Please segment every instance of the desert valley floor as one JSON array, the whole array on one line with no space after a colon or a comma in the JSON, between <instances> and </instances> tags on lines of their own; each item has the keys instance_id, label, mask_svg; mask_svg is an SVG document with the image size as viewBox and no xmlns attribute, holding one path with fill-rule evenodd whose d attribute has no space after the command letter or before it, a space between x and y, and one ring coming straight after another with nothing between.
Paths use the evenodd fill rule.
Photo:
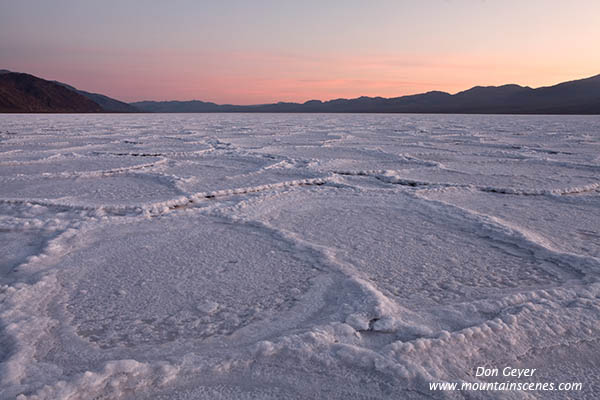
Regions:
<instances>
[{"instance_id":1,"label":"desert valley floor","mask_svg":"<svg viewBox=\"0 0 600 400\"><path fill-rule=\"evenodd\" d=\"M0 399L361 399L492 398L595 399L600 390L600 117L529 116L278 114L158 114L150 115L0 115ZM432 391L431 382L582 382L582 391ZM536 368L530 378L476 377L477 368Z\"/></svg>"}]
</instances>

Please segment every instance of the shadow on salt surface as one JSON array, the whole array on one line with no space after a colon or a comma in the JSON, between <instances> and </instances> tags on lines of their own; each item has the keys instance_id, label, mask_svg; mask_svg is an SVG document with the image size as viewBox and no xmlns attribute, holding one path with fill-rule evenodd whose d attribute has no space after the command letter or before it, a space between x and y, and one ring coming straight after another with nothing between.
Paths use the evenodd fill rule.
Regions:
<instances>
[{"instance_id":1,"label":"shadow on salt surface","mask_svg":"<svg viewBox=\"0 0 600 400\"><path fill-rule=\"evenodd\" d=\"M562 343L555 346L533 348L527 353L521 355L510 365L515 368L536 368L536 380L542 382L582 382L582 392L571 392L572 397L566 397L565 392L555 391L547 391L539 398L561 400L566 398L571 399L586 399L593 400L598 398L597 387L600 378L599 374L597 357L598 353L598 340L582 340Z\"/></svg>"},{"instance_id":2,"label":"shadow on salt surface","mask_svg":"<svg viewBox=\"0 0 600 400\"><path fill-rule=\"evenodd\" d=\"M142 136L134 135L130 137L121 137L119 143L105 146L102 150L111 154L121 156L147 154L155 154L171 158L188 157L193 157L213 149L214 147L200 138L171 137L157 136Z\"/></svg>"},{"instance_id":3,"label":"shadow on salt surface","mask_svg":"<svg viewBox=\"0 0 600 400\"><path fill-rule=\"evenodd\" d=\"M598 210L600 206L600 192L587 192L583 195L553 196L513 196L509 199L503 194L483 192L456 188L448 188L439 190L426 190L419 193L422 197L450 204L472 212L501 219L501 223L508 224L522 231L529 239L547 247L574 254L595 257L600 257L600 214Z\"/></svg>"},{"instance_id":4,"label":"shadow on salt surface","mask_svg":"<svg viewBox=\"0 0 600 400\"><path fill-rule=\"evenodd\" d=\"M191 160L179 161L171 161L168 166L160 166L159 172L177 177L177 187L189 193L206 192L211 192L267 185L310 178L316 178L324 175L306 169L297 167L281 157L232 154L208 154Z\"/></svg>"},{"instance_id":5,"label":"shadow on salt surface","mask_svg":"<svg viewBox=\"0 0 600 400\"><path fill-rule=\"evenodd\" d=\"M84 178L63 178L55 177L51 178L35 177L21 179L17 178L4 182L0 194L8 198L28 200L52 200L58 203L68 205L98 206L105 205L136 205L171 199L182 195L170 181L163 177L146 174L124 174L122 175Z\"/></svg>"},{"instance_id":6,"label":"shadow on salt surface","mask_svg":"<svg viewBox=\"0 0 600 400\"><path fill-rule=\"evenodd\" d=\"M0 162L0 176L9 177L23 175L34 175L63 174L67 176L77 174L100 174L107 171L126 169L134 169L161 160L159 157L146 157L142 159L131 157L103 156L95 156L72 154L46 159L25 162L19 161Z\"/></svg>"},{"instance_id":7,"label":"shadow on salt surface","mask_svg":"<svg viewBox=\"0 0 600 400\"><path fill-rule=\"evenodd\" d=\"M0 242L3 243L0 252L0 284L9 279L9 275L13 272L16 267L24 262L30 256L40 253L46 243L46 239L40 229L20 230L16 230L0 226Z\"/></svg>"},{"instance_id":8,"label":"shadow on salt surface","mask_svg":"<svg viewBox=\"0 0 600 400\"><path fill-rule=\"evenodd\" d=\"M510 191L516 193L536 193L566 190L598 184L597 171L589 170L582 170L577 167L565 167L522 162L501 163L496 161L480 165L472 166L455 166L456 169L450 169L434 167L430 168L416 168L408 170L388 171L381 179L391 183L402 182L406 180L418 181L428 185L459 186L472 185L498 191Z\"/></svg>"},{"instance_id":9,"label":"shadow on salt surface","mask_svg":"<svg viewBox=\"0 0 600 400\"><path fill-rule=\"evenodd\" d=\"M227 223L219 219L196 215L127 222L94 228L81 235L85 246L65 256L59 263L59 279L68 291L67 310L72 316L72 324L79 335L103 348L124 347L164 343L187 339L196 340L231 334L242 327L289 309L309 286L309 281L317 273L310 261L290 252L289 244L276 241L268 234L243 225Z\"/></svg>"},{"instance_id":10,"label":"shadow on salt surface","mask_svg":"<svg viewBox=\"0 0 600 400\"><path fill-rule=\"evenodd\" d=\"M16 204L6 203L0 200L0 244L0 283L13 282L18 278L14 274L16 267L27 262L29 257L35 257L42 254L48 242L64 232L73 221L82 218L68 208L51 210L46 207L28 204Z\"/></svg>"},{"instance_id":11,"label":"shadow on salt surface","mask_svg":"<svg viewBox=\"0 0 600 400\"><path fill-rule=\"evenodd\" d=\"M414 306L420 309L425 305L444 304L479 299L514 291L556 284L572 277L568 271L560 271L544 262L534 258L530 251L515 246L508 237L494 237L479 221L440 211L434 206L402 193L374 192L367 196L339 189L324 189L319 191L286 193L267 202L247 206L242 212L250 218L261 219L271 226L301 235L304 240L331 248L339 259L353 266L357 276L373 282L379 290L407 307Z\"/></svg>"}]
</instances>

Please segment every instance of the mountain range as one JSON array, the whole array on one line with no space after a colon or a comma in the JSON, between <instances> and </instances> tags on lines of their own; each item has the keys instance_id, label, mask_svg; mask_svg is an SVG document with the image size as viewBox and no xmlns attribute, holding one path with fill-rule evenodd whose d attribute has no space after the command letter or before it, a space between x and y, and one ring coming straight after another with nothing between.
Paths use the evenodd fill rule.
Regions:
<instances>
[{"instance_id":1,"label":"mountain range","mask_svg":"<svg viewBox=\"0 0 600 400\"><path fill-rule=\"evenodd\" d=\"M82 95L87 98L91 100L100 106L104 112L116 112L120 113L123 112L127 113L136 112L140 112L137 108L129 104L109 97L101 94L86 92L88 91L79 90L71 86L61 82L55 81L54 82Z\"/></svg>"},{"instance_id":2,"label":"mountain range","mask_svg":"<svg viewBox=\"0 0 600 400\"><path fill-rule=\"evenodd\" d=\"M0 73L0 112L11 113L53 113L76 112L80 113L101 112L103 111L102 107L98 104L90 99L74 91L58 84L38 78L27 74L13 73L3 70Z\"/></svg>"},{"instance_id":3,"label":"mountain range","mask_svg":"<svg viewBox=\"0 0 600 400\"><path fill-rule=\"evenodd\" d=\"M600 114L600 75L546 87L532 88L512 84L500 86L479 86L454 94L438 91L392 98L374 97L362 97L351 99L338 99L326 101L312 100L302 103L283 102L257 105L222 105L197 100L187 101L141 101L128 104L101 94L87 92L57 81L49 81L27 74L0 70L0 112L11 113L46 112L50 113L75 112L134 112L157 113L256 112L329 113L461 113L484 114Z\"/></svg>"}]
</instances>

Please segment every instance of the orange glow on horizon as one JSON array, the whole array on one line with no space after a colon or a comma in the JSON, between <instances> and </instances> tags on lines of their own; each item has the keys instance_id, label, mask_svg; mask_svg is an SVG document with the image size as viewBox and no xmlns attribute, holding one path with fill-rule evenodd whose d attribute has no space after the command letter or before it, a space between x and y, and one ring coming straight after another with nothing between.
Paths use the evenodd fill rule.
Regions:
<instances>
[{"instance_id":1,"label":"orange glow on horizon","mask_svg":"<svg viewBox=\"0 0 600 400\"><path fill-rule=\"evenodd\" d=\"M101 93L124 101L157 100L195 100L210 101L220 104L261 104L281 101L300 102L314 99L325 100L366 96L396 97L436 90L455 93L477 85L499 85L511 83L534 87L551 85L569 80L585 78L600 73L600 69L592 65L573 66L558 58L552 63L535 63L521 59L519 64L497 54L472 56L460 55L440 57L413 55L404 57L374 56L306 58L256 53L207 54L214 64L205 63L204 68L192 68L200 62L197 55L168 54L168 63L159 63L152 54L141 54L136 60L145 60L140 64L124 65L106 70L82 70L75 66L66 70L59 65L47 65L37 71L27 70L17 64L9 69L31 73L46 79L58 80L88 91ZM220 68L225 63L229 68Z\"/></svg>"},{"instance_id":2,"label":"orange glow on horizon","mask_svg":"<svg viewBox=\"0 0 600 400\"><path fill-rule=\"evenodd\" d=\"M507 0L503 1L459 0L433 2L383 1L374 3L346 1L342 2L278 2L271 0L252 2L201 2L182 0L178 8L166 2L127 2L108 0L103 3L70 1L66 7L57 7L51 2L6 2L0 14L1 58L0 68L30 73L43 78L62 81L84 90L100 93L125 101L154 100L201 100L224 104L258 104L282 101L302 102L313 99L324 100L365 96L394 97L437 90L455 93L477 85L500 85L510 83L538 87L600 74L600 24L600 1L582 0L575 4L558 0Z\"/></svg>"}]
</instances>

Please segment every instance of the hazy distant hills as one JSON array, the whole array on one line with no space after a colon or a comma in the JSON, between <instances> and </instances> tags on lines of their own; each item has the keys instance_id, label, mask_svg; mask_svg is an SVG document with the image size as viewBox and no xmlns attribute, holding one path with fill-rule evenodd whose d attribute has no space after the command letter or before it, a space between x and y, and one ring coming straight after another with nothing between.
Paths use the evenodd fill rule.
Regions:
<instances>
[{"instance_id":1,"label":"hazy distant hills","mask_svg":"<svg viewBox=\"0 0 600 400\"><path fill-rule=\"evenodd\" d=\"M436 91L415 95L392 98L372 97L361 97L353 99L339 99L327 101L313 100L302 103L279 103L247 106L221 105L199 101L176 101L160 102L148 101L132 103L139 110L149 112L305 112L374 113L454 113L509 114L600 114L600 74L590 78L563 83L553 86L534 89L517 85L509 85L484 87L478 86L453 95L444 92Z\"/></svg>"},{"instance_id":2,"label":"hazy distant hills","mask_svg":"<svg viewBox=\"0 0 600 400\"><path fill-rule=\"evenodd\" d=\"M143 112L160 113L183 113L206 112L228 112L227 107L235 107L237 106L225 105L218 105L214 103L195 100L190 101L144 101L131 103L132 106Z\"/></svg>"},{"instance_id":3,"label":"hazy distant hills","mask_svg":"<svg viewBox=\"0 0 600 400\"><path fill-rule=\"evenodd\" d=\"M234 105L222 105L197 100L187 101L143 101L128 104L101 94L86 92L60 82L44 80L31 75L0 70L0 112L135 112L158 113L254 112L337 113L463 113L486 114L600 114L600 75L589 78L567 82L547 87L533 88L516 85L491 86L485 87L479 86L454 94L437 91L414 95L392 98L372 97L362 97L351 99L338 99L326 101L313 100L302 103L279 102L279 103L246 106Z\"/></svg>"},{"instance_id":4,"label":"hazy distant hills","mask_svg":"<svg viewBox=\"0 0 600 400\"><path fill-rule=\"evenodd\" d=\"M135 107L129 104L109 97L101 94L96 93L92 93L85 91L76 89L76 88L61 82L55 81L54 82L80 94L95 102L97 104L102 108L104 112L117 112L119 113L124 112L128 113L135 112L140 112Z\"/></svg>"}]
</instances>

